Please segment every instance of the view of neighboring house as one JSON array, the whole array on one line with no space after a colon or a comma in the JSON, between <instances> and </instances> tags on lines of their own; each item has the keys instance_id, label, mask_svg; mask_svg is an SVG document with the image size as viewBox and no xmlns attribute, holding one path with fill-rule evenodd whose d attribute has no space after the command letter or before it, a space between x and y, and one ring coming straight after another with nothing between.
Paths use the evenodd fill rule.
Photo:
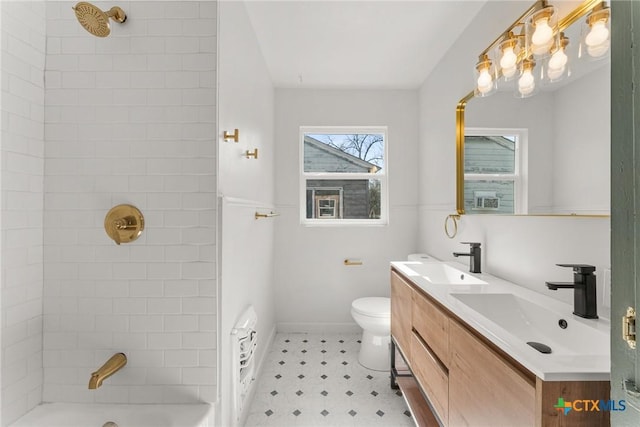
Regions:
<instances>
[{"instance_id":1,"label":"view of neighboring house","mask_svg":"<svg viewBox=\"0 0 640 427\"><path fill-rule=\"evenodd\" d=\"M345 180L337 179L320 179L316 180L307 180L306 218L341 219L357 219L370 218L375 214L372 210L370 183L368 179ZM362 173L373 173L378 170L377 166L350 154L328 145L306 134L304 141L304 172Z\"/></svg>"},{"instance_id":2,"label":"view of neighboring house","mask_svg":"<svg viewBox=\"0 0 640 427\"><path fill-rule=\"evenodd\" d=\"M514 213L515 181L515 141L509 137L490 135L481 135L477 136L465 135L465 142L464 167L465 175L464 196L465 210L477 213ZM511 176L509 179L495 179L499 175ZM476 175L475 180L467 179L470 174ZM487 174L486 179L477 176Z\"/></svg>"}]
</instances>

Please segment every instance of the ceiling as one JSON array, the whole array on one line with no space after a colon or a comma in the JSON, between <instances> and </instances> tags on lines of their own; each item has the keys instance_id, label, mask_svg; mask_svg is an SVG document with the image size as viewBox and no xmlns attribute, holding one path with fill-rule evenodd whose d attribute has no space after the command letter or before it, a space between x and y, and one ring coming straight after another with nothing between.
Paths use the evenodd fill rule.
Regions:
<instances>
[{"instance_id":1,"label":"ceiling","mask_svg":"<svg viewBox=\"0 0 640 427\"><path fill-rule=\"evenodd\" d=\"M275 87L296 88L418 88L445 53L487 1L421 0L406 1L394 0L371 1L365 0L257 0L246 0L246 8Z\"/></svg>"}]
</instances>

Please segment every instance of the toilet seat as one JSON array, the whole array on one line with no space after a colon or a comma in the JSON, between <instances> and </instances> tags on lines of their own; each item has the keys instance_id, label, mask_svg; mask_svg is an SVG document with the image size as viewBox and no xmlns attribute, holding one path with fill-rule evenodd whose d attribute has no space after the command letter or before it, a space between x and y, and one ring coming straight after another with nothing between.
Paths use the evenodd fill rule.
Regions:
<instances>
[{"instance_id":1,"label":"toilet seat","mask_svg":"<svg viewBox=\"0 0 640 427\"><path fill-rule=\"evenodd\" d=\"M357 299L352 302L352 310L357 313L365 316L383 318L390 317L390 299L385 297L366 297Z\"/></svg>"}]
</instances>

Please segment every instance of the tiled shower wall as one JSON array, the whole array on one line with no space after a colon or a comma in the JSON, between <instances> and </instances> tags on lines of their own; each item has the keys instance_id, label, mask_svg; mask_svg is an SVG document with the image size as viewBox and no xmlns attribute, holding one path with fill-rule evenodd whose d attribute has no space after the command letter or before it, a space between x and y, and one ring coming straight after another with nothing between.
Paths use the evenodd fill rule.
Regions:
<instances>
[{"instance_id":1,"label":"tiled shower wall","mask_svg":"<svg viewBox=\"0 0 640 427\"><path fill-rule=\"evenodd\" d=\"M1 18L1 60L1 118L0 154L1 162L1 267L2 274L0 278L2 363L1 425L6 425L39 403L42 395L42 301L43 253L42 248L44 140L43 135L44 106L45 28L45 2L25 1L0 4Z\"/></svg>"},{"instance_id":2,"label":"tiled shower wall","mask_svg":"<svg viewBox=\"0 0 640 427\"><path fill-rule=\"evenodd\" d=\"M47 2L47 46L45 133L46 138L44 244L44 401L150 403L174 403L216 400L216 303L215 292L216 228L216 125L216 1L125 1L95 3L104 10L118 4L129 16L124 24L111 23L111 36L99 39L86 32L76 21L70 2ZM145 231L137 241L119 246L109 239L103 228L104 216L112 206L125 202L137 206L145 216ZM116 352L126 352L129 365L106 381L99 390L86 389L91 373Z\"/></svg>"}]
</instances>

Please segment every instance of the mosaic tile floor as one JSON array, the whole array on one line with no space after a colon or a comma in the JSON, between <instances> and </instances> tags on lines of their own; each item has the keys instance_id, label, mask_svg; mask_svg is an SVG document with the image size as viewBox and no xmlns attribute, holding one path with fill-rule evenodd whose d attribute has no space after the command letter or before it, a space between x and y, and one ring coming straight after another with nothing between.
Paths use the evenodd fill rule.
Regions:
<instances>
[{"instance_id":1,"label":"mosaic tile floor","mask_svg":"<svg viewBox=\"0 0 640 427\"><path fill-rule=\"evenodd\" d=\"M414 425L400 392L389 388L389 373L369 370L363 367L357 362L360 334L290 334L278 333L266 360L262 374L257 380L255 397L250 408L246 426L305 426L379 426L398 427Z\"/></svg>"}]
</instances>

